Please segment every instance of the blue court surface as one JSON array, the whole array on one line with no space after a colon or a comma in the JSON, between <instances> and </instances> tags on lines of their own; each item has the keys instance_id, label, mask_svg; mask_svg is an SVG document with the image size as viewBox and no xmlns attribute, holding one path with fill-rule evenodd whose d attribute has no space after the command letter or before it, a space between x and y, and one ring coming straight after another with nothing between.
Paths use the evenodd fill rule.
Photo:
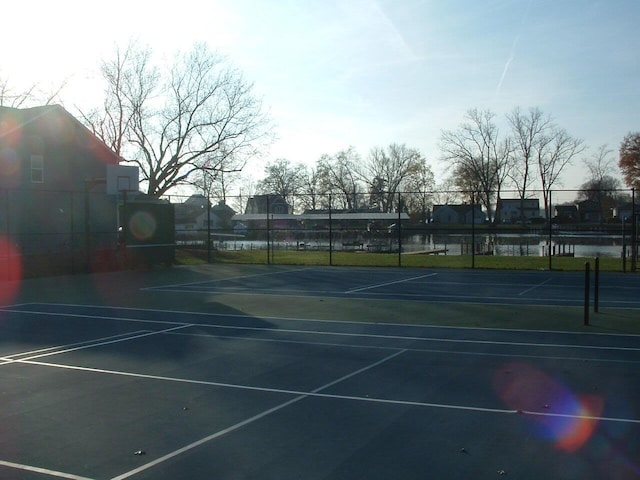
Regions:
<instances>
[{"instance_id":1,"label":"blue court surface","mask_svg":"<svg viewBox=\"0 0 640 480\"><path fill-rule=\"evenodd\" d=\"M473 272L367 269L248 268L209 270L180 276L180 282L167 282L168 275L140 274L133 283L125 274L104 275L96 285L109 283L112 300L121 287L121 301L108 304L72 302L51 290L58 301L20 302L0 308L0 479L343 479L484 478L633 479L640 477L640 335L408 324L403 322L404 302L429 308L431 301L443 302L496 305L551 305L554 312L583 302L582 275L541 272ZM310 306L298 315L278 315L284 304L307 299L393 302L395 314L388 322L344 321L316 316ZM603 308L638 309L638 277L603 277L600 295ZM271 312L267 315L247 314L240 307L258 296ZM210 299L235 299L235 308L224 310ZM141 306L123 305L134 297Z\"/></svg>"},{"instance_id":2,"label":"blue court surface","mask_svg":"<svg viewBox=\"0 0 640 480\"><path fill-rule=\"evenodd\" d=\"M545 272L429 270L415 269L300 268L296 269L284 269L188 283L159 285L150 289L169 292L279 295L284 296L318 296L344 298L359 298L494 304L577 306L583 305L585 300L585 274L580 272ZM600 305L609 307L640 308L640 278L636 275L608 273L598 276L598 299ZM595 294L596 279L593 272L589 277L589 293L591 302Z\"/></svg>"}]
</instances>

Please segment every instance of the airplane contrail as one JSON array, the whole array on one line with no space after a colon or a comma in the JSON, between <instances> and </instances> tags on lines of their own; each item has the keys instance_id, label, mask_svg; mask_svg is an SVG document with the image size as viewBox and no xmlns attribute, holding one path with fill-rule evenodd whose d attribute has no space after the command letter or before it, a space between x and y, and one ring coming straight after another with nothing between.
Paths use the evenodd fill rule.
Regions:
<instances>
[{"instance_id":1,"label":"airplane contrail","mask_svg":"<svg viewBox=\"0 0 640 480\"><path fill-rule=\"evenodd\" d=\"M510 66L515 57L517 47L525 22L528 17L529 12L532 1L533 0L529 0L528 4L520 23L520 27L518 33L515 38L512 44L510 54L505 65L496 90L496 97L499 96L504 81Z\"/></svg>"}]
</instances>

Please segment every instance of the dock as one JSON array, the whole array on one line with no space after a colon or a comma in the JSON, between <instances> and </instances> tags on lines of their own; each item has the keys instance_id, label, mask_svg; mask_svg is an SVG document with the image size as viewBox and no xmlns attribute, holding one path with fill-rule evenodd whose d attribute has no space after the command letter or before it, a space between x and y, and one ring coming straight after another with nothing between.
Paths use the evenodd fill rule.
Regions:
<instances>
[{"instance_id":1,"label":"dock","mask_svg":"<svg viewBox=\"0 0 640 480\"><path fill-rule=\"evenodd\" d=\"M446 255L449 249L443 248L440 249L435 249L423 250L417 251L403 252L404 255L436 255L441 254L441 253Z\"/></svg>"}]
</instances>

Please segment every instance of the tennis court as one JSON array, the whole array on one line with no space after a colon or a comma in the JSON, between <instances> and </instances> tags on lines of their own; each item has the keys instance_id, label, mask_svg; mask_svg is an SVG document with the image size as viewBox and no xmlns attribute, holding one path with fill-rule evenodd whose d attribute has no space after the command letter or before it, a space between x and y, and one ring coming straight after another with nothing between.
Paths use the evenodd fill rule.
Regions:
<instances>
[{"instance_id":1,"label":"tennis court","mask_svg":"<svg viewBox=\"0 0 640 480\"><path fill-rule=\"evenodd\" d=\"M591 328L580 323L584 276L557 272L471 272L436 270L308 268L229 266L109 274L23 282L22 293L0 310L0 369L3 434L0 438L0 478L138 479L267 478L289 479L418 478L637 478L640 473L640 338L631 327L640 314L638 276L603 276L600 294L601 315ZM558 318L559 328L532 328L530 321L506 323L509 317L527 317L532 314Z\"/></svg>"},{"instance_id":2,"label":"tennis court","mask_svg":"<svg viewBox=\"0 0 640 480\"><path fill-rule=\"evenodd\" d=\"M363 298L397 300L523 305L554 305L579 306L584 304L585 292L585 274L580 272L552 272L478 271L366 268L312 268L280 269L228 278L199 281L191 283L161 285L151 288L159 291L189 293L226 293L294 296L323 296L343 298ZM636 276L607 273L605 283L599 287L601 306L640 308L640 284Z\"/></svg>"}]
</instances>

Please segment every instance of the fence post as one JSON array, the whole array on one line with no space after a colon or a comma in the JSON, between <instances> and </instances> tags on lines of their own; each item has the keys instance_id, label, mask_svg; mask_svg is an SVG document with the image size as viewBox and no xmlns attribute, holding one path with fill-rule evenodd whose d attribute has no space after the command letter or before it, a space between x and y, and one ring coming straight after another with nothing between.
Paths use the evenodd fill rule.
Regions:
<instances>
[{"instance_id":1,"label":"fence post","mask_svg":"<svg viewBox=\"0 0 640 480\"><path fill-rule=\"evenodd\" d=\"M632 190L632 226L631 231L632 239L631 244L632 248L631 257L631 271L635 273L637 265L638 241L638 233L637 229L638 219L636 209L636 202L635 187Z\"/></svg>"},{"instance_id":2,"label":"fence post","mask_svg":"<svg viewBox=\"0 0 640 480\"><path fill-rule=\"evenodd\" d=\"M552 263L552 236L553 232L552 217L552 192L553 191L549 190L548 203L548 213L547 211L548 219L548 234L549 232L548 241L548 251L549 259L548 266L550 272L553 268Z\"/></svg>"},{"instance_id":3,"label":"fence post","mask_svg":"<svg viewBox=\"0 0 640 480\"><path fill-rule=\"evenodd\" d=\"M475 267L475 192L472 192L472 209L471 213L472 225L472 237L471 242L472 260L472 264L471 266L473 270Z\"/></svg>"},{"instance_id":4,"label":"fence post","mask_svg":"<svg viewBox=\"0 0 640 480\"><path fill-rule=\"evenodd\" d=\"M328 206L329 212L329 265L333 267L333 244L332 240L333 236L332 213L332 197L330 193L329 195L329 208Z\"/></svg>"},{"instance_id":5,"label":"fence post","mask_svg":"<svg viewBox=\"0 0 640 480\"><path fill-rule=\"evenodd\" d=\"M402 262L401 258L402 250L402 240L401 217L401 212L402 208L401 203L401 195L398 191L398 216L397 220L398 240L398 266L402 268Z\"/></svg>"},{"instance_id":6,"label":"fence post","mask_svg":"<svg viewBox=\"0 0 640 480\"><path fill-rule=\"evenodd\" d=\"M11 239L11 214L10 203L11 199L9 189L5 190L6 198L5 209L6 227L6 231L5 233L6 237L4 240L6 254L5 257L5 271L6 275L2 277L2 279L11 280L10 268L11 262L10 256L12 252L9 246L13 243Z\"/></svg>"},{"instance_id":7,"label":"fence post","mask_svg":"<svg viewBox=\"0 0 640 480\"><path fill-rule=\"evenodd\" d=\"M270 265L271 263L270 240L270 195L267 195L266 202L266 230L267 230L266 234L267 240L267 264Z\"/></svg>"},{"instance_id":8,"label":"fence post","mask_svg":"<svg viewBox=\"0 0 640 480\"><path fill-rule=\"evenodd\" d=\"M211 246L211 204L210 199L207 193L207 262L211 264L211 255L212 251Z\"/></svg>"}]
</instances>

